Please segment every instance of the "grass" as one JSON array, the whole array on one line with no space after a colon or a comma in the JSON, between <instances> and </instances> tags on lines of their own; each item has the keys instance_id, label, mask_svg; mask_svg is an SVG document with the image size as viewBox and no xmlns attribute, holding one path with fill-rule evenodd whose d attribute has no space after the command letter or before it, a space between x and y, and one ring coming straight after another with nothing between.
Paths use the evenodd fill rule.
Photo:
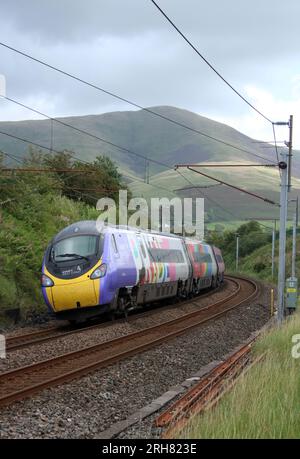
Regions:
<instances>
[{"instance_id":1,"label":"grass","mask_svg":"<svg viewBox=\"0 0 300 459\"><path fill-rule=\"evenodd\" d=\"M227 221L215 221L207 224L206 226L206 230L213 231L218 231L221 233L225 231L233 231L237 229L240 226L246 222L243 220L229 220Z\"/></svg>"},{"instance_id":2,"label":"grass","mask_svg":"<svg viewBox=\"0 0 300 459\"><path fill-rule=\"evenodd\" d=\"M212 231L219 231L220 233L223 231L233 231L237 229L241 225L245 224L245 220L235 220L231 219L233 220L223 221L216 221L209 223L207 223L206 228L207 230ZM256 221L261 224L264 225L268 225L272 230L272 223L257 219ZM287 227L288 229L292 228L292 223L288 221L287 223Z\"/></svg>"},{"instance_id":3,"label":"grass","mask_svg":"<svg viewBox=\"0 0 300 459\"><path fill-rule=\"evenodd\" d=\"M271 271L271 264L272 260L271 253L272 244L267 244L253 251L251 254L247 255L239 260L239 272L246 275L253 276L257 279L275 283L276 285L278 273L277 269L278 265L278 255L279 245L277 240L275 248L275 268L274 277L272 280ZM286 243L286 278L291 277L292 253L292 237L288 235ZM235 270L235 261L233 258L227 261L227 272L230 268L231 271ZM296 259L296 272L300 273L300 260L298 256ZM297 236L297 247L299 247L300 240Z\"/></svg>"},{"instance_id":4,"label":"grass","mask_svg":"<svg viewBox=\"0 0 300 459\"><path fill-rule=\"evenodd\" d=\"M195 418L179 435L183 438L214 438L241 439L252 438L267 439L300 438L300 386L299 382L300 368L300 359L293 358L291 353L292 347L292 336L300 333L300 314L298 310L281 328L275 328L268 332L255 344L254 353L259 355L267 351L267 356L240 378L238 382L230 392L225 395L214 409Z\"/></svg>"},{"instance_id":5,"label":"grass","mask_svg":"<svg viewBox=\"0 0 300 459\"><path fill-rule=\"evenodd\" d=\"M9 205L3 207L1 216L2 220L0 227L0 326L3 321L2 312L6 309L20 307L22 315L26 316L27 312L34 311L47 311L42 296L39 280L44 251L52 238L59 230L75 221L86 219L95 219L98 215L97 211L81 202L75 202L59 195L49 193L43 194L29 193L24 185L24 194L19 197L18 201L14 201Z\"/></svg>"}]
</instances>

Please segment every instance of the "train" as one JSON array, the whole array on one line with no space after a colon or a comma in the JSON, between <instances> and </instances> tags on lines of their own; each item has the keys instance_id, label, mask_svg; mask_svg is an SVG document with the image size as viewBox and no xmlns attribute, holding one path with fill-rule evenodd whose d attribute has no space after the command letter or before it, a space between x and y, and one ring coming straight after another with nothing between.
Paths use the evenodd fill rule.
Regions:
<instances>
[{"instance_id":1,"label":"train","mask_svg":"<svg viewBox=\"0 0 300 459\"><path fill-rule=\"evenodd\" d=\"M177 235L104 224L100 231L96 221L88 220L74 223L60 231L52 240L46 249L42 265L41 286L44 299L50 313L58 319L68 320L72 323L83 321L106 312L126 314L130 310L169 298L180 299L198 295L202 289L218 287L224 280L225 265L219 248L202 241Z\"/></svg>"}]
</instances>

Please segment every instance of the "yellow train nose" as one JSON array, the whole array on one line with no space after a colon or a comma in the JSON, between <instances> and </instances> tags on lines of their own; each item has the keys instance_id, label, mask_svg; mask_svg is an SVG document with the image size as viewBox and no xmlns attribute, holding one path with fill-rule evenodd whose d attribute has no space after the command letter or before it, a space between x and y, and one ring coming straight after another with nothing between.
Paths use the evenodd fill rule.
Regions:
<instances>
[{"instance_id":1,"label":"yellow train nose","mask_svg":"<svg viewBox=\"0 0 300 459\"><path fill-rule=\"evenodd\" d=\"M91 275L98 265L96 265L89 271L83 275L72 279L64 279L55 277L49 273L45 266L44 270L46 275L50 277L54 284L53 286L46 288L48 300L55 312L83 307L96 306L100 304L100 279L91 279ZM100 259L99 266L102 264Z\"/></svg>"},{"instance_id":2,"label":"yellow train nose","mask_svg":"<svg viewBox=\"0 0 300 459\"><path fill-rule=\"evenodd\" d=\"M52 289L53 304L54 308L57 312L62 310L71 309L88 306L95 306L99 304L98 297L95 287L95 281L88 279L88 280L75 283L66 283L62 285L55 285Z\"/></svg>"}]
</instances>

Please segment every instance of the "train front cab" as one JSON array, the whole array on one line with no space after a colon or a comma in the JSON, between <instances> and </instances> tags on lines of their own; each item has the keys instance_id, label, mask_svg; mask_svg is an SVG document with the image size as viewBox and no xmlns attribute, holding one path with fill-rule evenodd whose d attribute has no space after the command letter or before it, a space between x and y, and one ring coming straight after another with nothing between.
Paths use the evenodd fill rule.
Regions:
<instances>
[{"instance_id":1,"label":"train front cab","mask_svg":"<svg viewBox=\"0 0 300 459\"><path fill-rule=\"evenodd\" d=\"M103 237L95 234L78 234L56 241L48 247L44 260L42 272L42 290L44 298L49 309L55 314L57 318L73 320L81 316L92 316L99 312L100 302L100 279L106 274L106 265L102 263L103 243Z\"/></svg>"}]
</instances>

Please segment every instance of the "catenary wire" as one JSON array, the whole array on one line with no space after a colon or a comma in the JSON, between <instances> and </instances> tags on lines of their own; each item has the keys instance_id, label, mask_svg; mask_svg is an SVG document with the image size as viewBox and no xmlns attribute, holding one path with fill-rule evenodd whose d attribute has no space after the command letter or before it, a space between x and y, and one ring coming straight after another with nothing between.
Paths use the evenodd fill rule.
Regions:
<instances>
[{"instance_id":1,"label":"catenary wire","mask_svg":"<svg viewBox=\"0 0 300 459\"><path fill-rule=\"evenodd\" d=\"M267 121L272 124L272 121L252 104L238 91L224 78L220 72L216 70L216 69L200 52L176 25L162 9L155 0L150 0L153 4L178 33L188 44L197 54L226 85L232 90L249 106Z\"/></svg>"},{"instance_id":2,"label":"catenary wire","mask_svg":"<svg viewBox=\"0 0 300 459\"><path fill-rule=\"evenodd\" d=\"M124 102L151 114L190 131L201 135L207 138L231 147L238 150L246 153L272 162L273 161L269 159L256 154L256 153L246 150L224 141L209 135L203 132L193 128L183 123L177 121L164 115L142 106L138 104L100 87L61 69L60 69L45 62L6 44L7 43L0 42L0 45L23 56L36 62L58 72L75 80L107 94Z\"/></svg>"}]
</instances>

